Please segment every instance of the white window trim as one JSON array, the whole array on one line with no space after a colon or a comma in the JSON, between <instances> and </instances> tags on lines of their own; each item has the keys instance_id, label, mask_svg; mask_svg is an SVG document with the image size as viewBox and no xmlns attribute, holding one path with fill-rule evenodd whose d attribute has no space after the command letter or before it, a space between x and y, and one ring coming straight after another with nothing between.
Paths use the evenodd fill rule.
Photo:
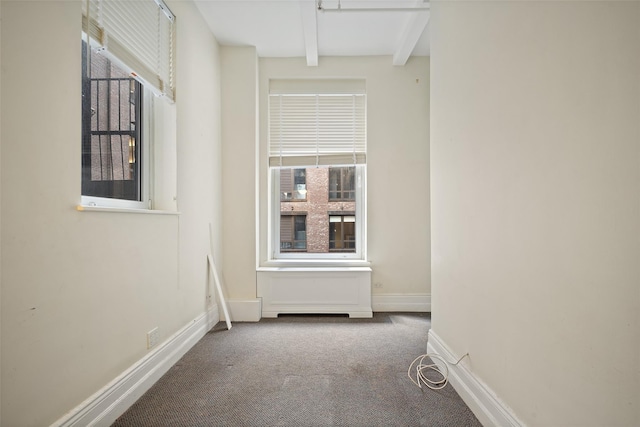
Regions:
<instances>
[{"instance_id":1,"label":"white window trim","mask_svg":"<svg viewBox=\"0 0 640 427\"><path fill-rule=\"evenodd\" d=\"M334 266L368 266L367 256L366 219L366 165L356 165L356 209L355 213L356 219L356 252L341 252L319 253L295 252L284 253L280 251L280 191L279 168L270 168L268 184L270 189L269 209L268 250L270 257L264 266L317 266L321 265Z\"/></svg>"},{"instance_id":2,"label":"white window trim","mask_svg":"<svg viewBox=\"0 0 640 427\"><path fill-rule=\"evenodd\" d=\"M83 0L82 5L82 39L89 44L91 49L99 48L113 63L139 81L143 86L142 104L141 133L140 180L141 184L139 201L89 196L82 195L80 190L80 204L77 209L95 210L103 208L129 210L127 209L153 210L155 164L153 150L156 137L164 137L163 132L159 135L154 135L154 94L173 103L175 92L175 17L163 0L147 0L139 2L117 4L109 0ZM131 23L139 24L139 29L132 29Z\"/></svg>"},{"instance_id":3,"label":"white window trim","mask_svg":"<svg viewBox=\"0 0 640 427\"><path fill-rule=\"evenodd\" d=\"M157 215L171 215L178 216L182 213L176 211L156 210L145 209L129 208L106 207L94 206L89 206L77 205L75 209L79 212L98 212L121 213L148 214Z\"/></svg>"}]
</instances>

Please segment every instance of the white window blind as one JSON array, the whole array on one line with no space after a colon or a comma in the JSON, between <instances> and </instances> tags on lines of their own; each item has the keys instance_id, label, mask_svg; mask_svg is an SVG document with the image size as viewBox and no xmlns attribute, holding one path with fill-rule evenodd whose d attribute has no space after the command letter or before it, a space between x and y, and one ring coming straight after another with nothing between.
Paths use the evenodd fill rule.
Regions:
<instances>
[{"instance_id":1,"label":"white window blind","mask_svg":"<svg viewBox=\"0 0 640 427\"><path fill-rule=\"evenodd\" d=\"M83 8L83 27L92 39L92 45L98 48L126 69L144 84L150 86L157 95L166 96L173 101L175 89L174 84L175 17L162 0L85 0Z\"/></svg>"},{"instance_id":2,"label":"white window blind","mask_svg":"<svg viewBox=\"0 0 640 427\"><path fill-rule=\"evenodd\" d=\"M366 95L362 93L317 93L313 94L295 93L271 93L269 97L269 165L286 167L312 165L336 165L363 164L366 160Z\"/></svg>"}]
</instances>

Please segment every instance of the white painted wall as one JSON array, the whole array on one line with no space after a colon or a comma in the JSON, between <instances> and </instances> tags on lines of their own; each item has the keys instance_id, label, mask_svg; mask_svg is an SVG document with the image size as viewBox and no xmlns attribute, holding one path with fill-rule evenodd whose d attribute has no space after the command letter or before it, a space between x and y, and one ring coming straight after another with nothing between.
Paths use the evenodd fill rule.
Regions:
<instances>
[{"instance_id":1,"label":"white painted wall","mask_svg":"<svg viewBox=\"0 0 640 427\"><path fill-rule=\"evenodd\" d=\"M177 55L178 60L176 105L177 117L177 145L178 195L177 206L180 213L180 285L185 296L181 302L184 306L184 323L191 319L189 313L201 313L204 308L204 290L202 285L207 283L209 276L206 255L212 252L215 264L221 265L222 247L222 154L221 129L220 48L197 9L191 1L179 0L169 4L178 18ZM207 292L214 300L213 280L210 280ZM213 232L210 239L210 226Z\"/></svg>"},{"instance_id":2,"label":"white painted wall","mask_svg":"<svg viewBox=\"0 0 640 427\"><path fill-rule=\"evenodd\" d=\"M391 57L322 57L318 67L308 67L304 58L261 58L259 62L260 132L259 172L260 176L260 248L259 261L262 265L267 259L266 241L267 237L267 101L270 78L365 78L367 87L367 172L368 254L372 269L372 283L383 285L373 289L373 294L430 294L429 167L429 57L414 57L403 67L393 67Z\"/></svg>"},{"instance_id":3,"label":"white painted wall","mask_svg":"<svg viewBox=\"0 0 640 427\"><path fill-rule=\"evenodd\" d=\"M468 368L529 426L636 426L640 424L640 165L640 2L521 2L485 1L481 2L432 2L431 33L431 169L433 330L457 356L469 352Z\"/></svg>"},{"instance_id":4,"label":"white painted wall","mask_svg":"<svg viewBox=\"0 0 640 427\"><path fill-rule=\"evenodd\" d=\"M170 3L179 21L177 40L177 103L166 112L178 118L175 126L177 159L173 161L177 184L165 183L164 188L176 188L181 216L79 212L74 209L80 198L80 67L81 1L6 1L0 2L2 19L0 52L2 56L1 141L1 223L2 426L50 425L147 354L146 332L158 326L161 342L205 311L208 281L206 259L209 248L209 223L213 223L215 253L221 252L221 200L219 98L220 73L217 44L191 2Z\"/></svg>"},{"instance_id":5,"label":"white painted wall","mask_svg":"<svg viewBox=\"0 0 640 427\"><path fill-rule=\"evenodd\" d=\"M255 47L230 47L226 46L221 48L222 77L224 84L222 88L222 165L224 186L223 197L223 216L224 220L223 239L223 279L225 291L231 299L256 299L256 191L255 153L256 149L258 112L257 107L258 61Z\"/></svg>"}]
</instances>

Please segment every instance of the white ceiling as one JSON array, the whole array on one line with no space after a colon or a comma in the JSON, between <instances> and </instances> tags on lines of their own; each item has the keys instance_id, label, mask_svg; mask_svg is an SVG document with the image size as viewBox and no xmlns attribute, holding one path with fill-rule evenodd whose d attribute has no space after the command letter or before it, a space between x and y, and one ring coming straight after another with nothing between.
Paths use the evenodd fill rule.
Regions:
<instances>
[{"instance_id":1,"label":"white ceiling","mask_svg":"<svg viewBox=\"0 0 640 427\"><path fill-rule=\"evenodd\" d=\"M319 56L349 56L392 55L394 65L404 65L410 55L429 56L429 3L422 0L339 0L321 0L319 11L318 0L194 0L220 45L255 46L259 57L306 57L309 66L317 65ZM367 10L353 11L358 8Z\"/></svg>"}]
</instances>

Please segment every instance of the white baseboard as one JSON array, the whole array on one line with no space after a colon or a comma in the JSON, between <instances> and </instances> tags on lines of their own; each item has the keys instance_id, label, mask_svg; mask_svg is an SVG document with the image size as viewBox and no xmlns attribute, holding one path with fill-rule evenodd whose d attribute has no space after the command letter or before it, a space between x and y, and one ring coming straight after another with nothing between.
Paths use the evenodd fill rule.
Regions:
<instances>
[{"instance_id":1,"label":"white baseboard","mask_svg":"<svg viewBox=\"0 0 640 427\"><path fill-rule=\"evenodd\" d=\"M157 381L190 349L220 320L217 305L213 305L209 310L193 320L154 350L149 353L103 388L56 422L51 427L109 426L121 415Z\"/></svg>"},{"instance_id":2,"label":"white baseboard","mask_svg":"<svg viewBox=\"0 0 640 427\"><path fill-rule=\"evenodd\" d=\"M518 419L507 405L502 402L488 386L482 382L466 367L462 363L456 366L448 365L449 373L448 380L463 400L476 416L483 426L504 426L523 427L526 425ZM427 352L437 354L448 360L458 360L461 355L454 355L439 336L432 330L429 330L428 337ZM434 363L441 364L439 360L433 358Z\"/></svg>"},{"instance_id":3,"label":"white baseboard","mask_svg":"<svg viewBox=\"0 0 640 427\"><path fill-rule=\"evenodd\" d=\"M228 299L226 301L230 317L232 322L258 322L261 318L261 299L255 299L242 300L236 299ZM223 313L222 320L226 320Z\"/></svg>"},{"instance_id":4,"label":"white baseboard","mask_svg":"<svg viewBox=\"0 0 640 427\"><path fill-rule=\"evenodd\" d=\"M431 312L431 294L374 294L372 297L372 308L374 312Z\"/></svg>"}]
</instances>

